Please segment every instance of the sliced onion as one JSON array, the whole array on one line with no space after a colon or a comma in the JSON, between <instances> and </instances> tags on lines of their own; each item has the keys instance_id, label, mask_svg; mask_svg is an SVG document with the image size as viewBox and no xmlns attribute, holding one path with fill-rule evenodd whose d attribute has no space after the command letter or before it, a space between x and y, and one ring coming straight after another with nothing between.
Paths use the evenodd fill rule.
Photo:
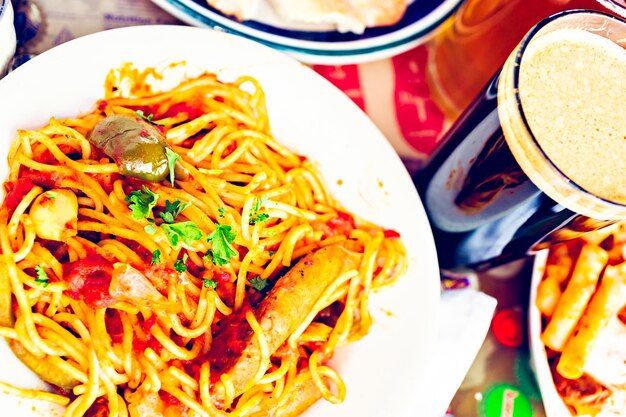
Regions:
<instances>
[{"instance_id":1,"label":"sliced onion","mask_svg":"<svg viewBox=\"0 0 626 417\"><path fill-rule=\"evenodd\" d=\"M110 295L116 300L121 301L125 301L140 307L146 306L152 310L163 310L172 313L176 313L180 310L180 306L169 302L152 284L145 275L130 265L125 263L116 263L114 266L113 274L109 290Z\"/></svg>"}]
</instances>

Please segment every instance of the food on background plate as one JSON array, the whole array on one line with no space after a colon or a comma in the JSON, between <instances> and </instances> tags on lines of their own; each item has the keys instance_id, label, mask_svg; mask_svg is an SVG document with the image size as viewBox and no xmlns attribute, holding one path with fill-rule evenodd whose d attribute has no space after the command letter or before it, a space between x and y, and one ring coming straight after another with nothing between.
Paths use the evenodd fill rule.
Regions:
<instances>
[{"instance_id":1,"label":"food on background plate","mask_svg":"<svg viewBox=\"0 0 626 417\"><path fill-rule=\"evenodd\" d=\"M271 0L267 0L275 12L286 22L322 24L335 26L339 32L353 32L359 34L363 32L366 28L393 25L399 22L405 13L410 0ZM256 19L262 0L207 0L208 4L226 14L231 15L239 20L245 20Z\"/></svg>"},{"instance_id":2,"label":"food on background plate","mask_svg":"<svg viewBox=\"0 0 626 417\"><path fill-rule=\"evenodd\" d=\"M248 20L256 17L262 0L207 0L207 2L210 6L219 10L223 13L234 17L239 20Z\"/></svg>"},{"instance_id":3,"label":"food on background plate","mask_svg":"<svg viewBox=\"0 0 626 417\"><path fill-rule=\"evenodd\" d=\"M342 401L347 391L339 374L326 364L336 349L364 336L373 322L367 306L371 291L392 284L406 270L406 252L397 232L381 228L344 211L328 192L323 179L310 160L283 147L271 136L262 87L251 77L242 77L231 83L219 82L214 74L203 74L162 92L155 86L162 75L151 69L140 71L127 64L106 76L104 96L90 113L75 118L53 119L41 129L20 131L9 152L10 175L4 185L6 196L0 210L0 333L23 362L56 389L50 393L16 388L0 381L1 391L67 405L66 416L100 415L137 416L297 416L321 397L335 404Z\"/></svg>"},{"instance_id":4,"label":"food on background plate","mask_svg":"<svg viewBox=\"0 0 626 417\"><path fill-rule=\"evenodd\" d=\"M552 247L549 253L542 278L538 285L535 303L541 314L543 324L541 338L546 348L547 357L557 392L574 416L594 416L601 417L622 415L626 407L626 224L620 223L603 230L598 231L578 240Z\"/></svg>"}]
</instances>

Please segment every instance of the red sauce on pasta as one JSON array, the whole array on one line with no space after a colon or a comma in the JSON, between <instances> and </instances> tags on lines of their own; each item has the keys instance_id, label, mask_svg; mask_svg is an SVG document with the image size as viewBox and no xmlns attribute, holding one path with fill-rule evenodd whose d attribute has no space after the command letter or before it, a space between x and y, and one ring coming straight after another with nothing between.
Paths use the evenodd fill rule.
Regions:
<instances>
[{"instance_id":1,"label":"red sauce on pasta","mask_svg":"<svg viewBox=\"0 0 626 417\"><path fill-rule=\"evenodd\" d=\"M71 262L63 265L64 271L64 275L63 279L69 284L68 295L75 300L81 300L91 307L105 307L113 305L115 302L109 292L109 288L112 277L113 267L111 263L97 254L93 253L86 258Z\"/></svg>"}]
</instances>

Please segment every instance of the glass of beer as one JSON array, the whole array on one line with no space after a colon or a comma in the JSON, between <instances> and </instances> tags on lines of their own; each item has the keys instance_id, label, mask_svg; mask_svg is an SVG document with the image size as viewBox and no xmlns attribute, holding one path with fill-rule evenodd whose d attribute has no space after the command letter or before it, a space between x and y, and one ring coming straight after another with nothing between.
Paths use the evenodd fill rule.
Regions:
<instances>
[{"instance_id":1,"label":"glass of beer","mask_svg":"<svg viewBox=\"0 0 626 417\"><path fill-rule=\"evenodd\" d=\"M470 103L504 62L510 52L532 26L542 19L559 12L570 9L593 9L626 16L626 0L466 0L457 11L428 43L428 63L427 74L430 88L437 103L451 119L455 119Z\"/></svg>"},{"instance_id":2,"label":"glass of beer","mask_svg":"<svg viewBox=\"0 0 626 417\"><path fill-rule=\"evenodd\" d=\"M518 259L548 246L609 225L626 217L626 106L626 21L605 13L586 10L574 10L560 13L545 19L530 30L483 92L452 126L424 168L414 178L431 223L442 269L452 271L466 268L482 270Z\"/></svg>"}]
</instances>

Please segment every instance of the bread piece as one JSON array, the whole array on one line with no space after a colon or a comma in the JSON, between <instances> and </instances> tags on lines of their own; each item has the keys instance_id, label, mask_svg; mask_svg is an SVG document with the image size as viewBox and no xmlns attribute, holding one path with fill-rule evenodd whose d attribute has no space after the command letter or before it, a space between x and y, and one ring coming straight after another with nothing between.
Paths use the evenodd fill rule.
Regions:
<instances>
[{"instance_id":1,"label":"bread piece","mask_svg":"<svg viewBox=\"0 0 626 417\"><path fill-rule=\"evenodd\" d=\"M365 30L365 25L355 13L351 5L349 0L268 0L279 16L286 21L319 24L327 24L335 26L339 32L350 32L361 33Z\"/></svg>"},{"instance_id":2,"label":"bread piece","mask_svg":"<svg viewBox=\"0 0 626 417\"><path fill-rule=\"evenodd\" d=\"M407 8L407 0L348 0L354 12L366 27L386 26L396 24L403 16Z\"/></svg>"},{"instance_id":3,"label":"bread piece","mask_svg":"<svg viewBox=\"0 0 626 417\"><path fill-rule=\"evenodd\" d=\"M368 27L386 26L395 24L401 19L405 12L408 4L407 0L268 0L280 18L287 22L299 22L334 26L339 32L352 32L360 34ZM261 0L207 0L208 4L225 14L233 16L239 20L249 20L258 17Z\"/></svg>"},{"instance_id":4,"label":"bread piece","mask_svg":"<svg viewBox=\"0 0 626 417\"><path fill-rule=\"evenodd\" d=\"M233 16L240 21L253 19L258 16L259 7L260 7L261 0L207 0L207 2L210 6L215 8L225 14Z\"/></svg>"}]
</instances>

